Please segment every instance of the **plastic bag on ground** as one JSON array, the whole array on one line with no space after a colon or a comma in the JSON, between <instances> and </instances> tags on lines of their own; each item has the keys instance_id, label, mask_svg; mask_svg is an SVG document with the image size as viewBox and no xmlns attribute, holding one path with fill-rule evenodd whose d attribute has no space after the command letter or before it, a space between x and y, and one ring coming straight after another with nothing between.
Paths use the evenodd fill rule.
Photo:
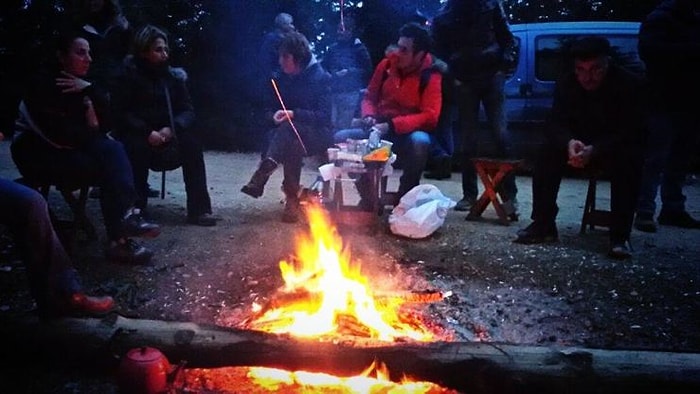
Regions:
<instances>
[{"instance_id":1,"label":"plastic bag on ground","mask_svg":"<svg viewBox=\"0 0 700 394\"><path fill-rule=\"evenodd\" d=\"M413 188L402 197L398 205L393 209L391 214L388 219L390 229L393 234L415 239L426 238L443 225L446 216L449 210L455 206L456 202L448 197L444 196L438 188L431 184L422 184Z\"/></svg>"}]
</instances>

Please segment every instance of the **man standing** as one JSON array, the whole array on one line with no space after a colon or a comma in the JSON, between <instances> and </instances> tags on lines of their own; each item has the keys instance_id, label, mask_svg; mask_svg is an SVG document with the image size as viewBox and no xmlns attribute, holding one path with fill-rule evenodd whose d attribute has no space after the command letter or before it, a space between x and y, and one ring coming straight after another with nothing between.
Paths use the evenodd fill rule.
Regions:
<instances>
[{"instance_id":1,"label":"man standing","mask_svg":"<svg viewBox=\"0 0 700 394\"><path fill-rule=\"evenodd\" d=\"M393 143L393 147L403 164L403 171L398 192L399 198L420 183L421 176L426 165L431 144L431 132L435 129L440 114L441 102L441 74L433 68L433 58L430 54L430 39L428 31L416 23L409 23L401 27L396 50L392 51L377 66L369 83L366 94L361 103L362 118L360 122L362 127L342 130L336 133L333 139L337 142L345 142L348 138L355 139L368 138L371 129ZM365 202L366 190L362 185L366 182L361 179L358 183L359 191Z\"/></svg>"},{"instance_id":2,"label":"man standing","mask_svg":"<svg viewBox=\"0 0 700 394\"><path fill-rule=\"evenodd\" d=\"M631 257L629 241L638 189L644 138L644 122L641 103L642 91L640 79L622 68L610 63L610 44L607 39L597 36L581 38L571 46L574 70L558 81L555 89L552 107L546 130L546 138L535 162L532 184L533 199L532 222L528 227L518 232L516 243L531 244L557 241L558 237L555 221L558 211L557 196L566 165L579 169L605 170L610 178L611 190L610 256L619 259Z\"/></svg>"},{"instance_id":3,"label":"man standing","mask_svg":"<svg viewBox=\"0 0 700 394\"><path fill-rule=\"evenodd\" d=\"M471 160L478 150L479 111L482 104L484 108L497 149L496 156L505 157L512 155L504 106L505 100L504 87L508 71L518 61L514 49L514 39L500 2L496 0L450 0L442 12L434 18L432 30L436 48L436 55L447 62L456 81L456 99L462 134L462 185L463 197L454 208L459 211L468 211L476 200L478 192L476 170ZM505 200L514 204L517 192L514 174L504 179L502 192Z\"/></svg>"},{"instance_id":4,"label":"man standing","mask_svg":"<svg viewBox=\"0 0 700 394\"><path fill-rule=\"evenodd\" d=\"M293 21L293 17L287 13L279 13L274 20L274 29L268 32L264 35L260 46L258 64L265 86L269 85L269 80L273 77L273 73L279 71L278 54L278 47L284 35L285 34L296 30Z\"/></svg>"},{"instance_id":5,"label":"man standing","mask_svg":"<svg viewBox=\"0 0 700 394\"><path fill-rule=\"evenodd\" d=\"M658 218L658 224L700 229L700 221L692 217L685 209L685 197L682 190L689 162L694 149L700 126L700 118L696 101L688 99L678 91L698 92L700 86L700 0L668 0L663 2L642 22L639 40L639 53L646 66L650 91L649 138L636 214L635 226L639 231L654 232L658 229L653 217L656 209L655 199L660 188L662 205Z\"/></svg>"}]
</instances>

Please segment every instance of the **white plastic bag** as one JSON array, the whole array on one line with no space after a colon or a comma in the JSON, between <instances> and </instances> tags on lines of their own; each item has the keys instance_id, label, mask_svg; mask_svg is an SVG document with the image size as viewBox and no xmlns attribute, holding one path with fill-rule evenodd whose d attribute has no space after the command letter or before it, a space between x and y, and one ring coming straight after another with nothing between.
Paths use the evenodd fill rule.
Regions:
<instances>
[{"instance_id":1,"label":"white plastic bag","mask_svg":"<svg viewBox=\"0 0 700 394\"><path fill-rule=\"evenodd\" d=\"M388 219L390 226L390 230L394 234L416 239L424 238L430 235L443 225L448 210L456 205L455 201L443 195L439 189L435 186L430 184L422 184L413 188L402 197L399 204L393 209L391 214Z\"/></svg>"}]
</instances>

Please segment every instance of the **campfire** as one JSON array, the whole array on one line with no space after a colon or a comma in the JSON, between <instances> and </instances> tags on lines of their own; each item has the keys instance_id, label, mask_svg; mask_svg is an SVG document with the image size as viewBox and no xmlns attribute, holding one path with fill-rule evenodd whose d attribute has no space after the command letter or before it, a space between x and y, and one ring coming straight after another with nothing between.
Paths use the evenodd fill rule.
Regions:
<instances>
[{"instance_id":1,"label":"campfire","mask_svg":"<svg viewBox=\"0 0 700 394\"><path fill-rule=\"evenodd\" d=\"M446 295L438 291L409 292L405 290L380 292L372 288L372 281L362 273L360 264L352 259L350 253L325 210L315 203L304 206L310 230L297 236L295 256L278 263L284 284L265 303L252 305L252 315L241 324L242 328L276 334L285 334L307 340L311 339L326 340L352 337L385 343L413 341L417 343L444 340L448 337L409 306L414 304L441 301ZM245 392L320 393L451 393L455 392L430 382L416 381L404 375L399 382L391 381L388 368L380 361L376 360L361 373L347 377L334 376L327 372L289 371L276 368L250 367L230 367L210 369L190 369L184 375L184 387L225 390L232 387L247 387ZM398 379L401 375L392 370L394 379Z\"/></svg>"},{"instance_id":2,"label":"campfire","mask_svg":"<svg viewBox=\"0 0 700 394\"><path fill-rule=\"evenodd\" d=\"M421 316L404 307L411 303L440 301L445 295L436 291L427 291L419 293L397 292L379 294L372 289L369 279L362 274L360 265L352 261L348 248L344 244L325 211L317 205L309 204L306 209L310 232L297 236L297 253L295 257L280 262L280 269L284 284L265 305L254 304L252 317L244 323L245 328L273 333L284 333L299 337L318 338L351 335L382 341L410 340L424 342L435 341L438 335L431 330Z\"/></svg>"}]
</instances>

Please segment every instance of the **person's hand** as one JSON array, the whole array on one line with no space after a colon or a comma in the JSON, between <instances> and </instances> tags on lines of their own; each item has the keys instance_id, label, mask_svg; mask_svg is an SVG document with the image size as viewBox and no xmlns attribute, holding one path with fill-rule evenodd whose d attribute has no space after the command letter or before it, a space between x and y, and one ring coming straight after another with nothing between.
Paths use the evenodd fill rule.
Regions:
<instances>
[{"instance_id":1,"label":"person's hand","mask_svg":"<svg viewBox=\"0 0 700 394\"><path fill-rule=\"evenodd\" d=\"M83 103L86 109L85 116L86 121L88 128L95 129L99 128L99 120L95 111L93 103L89 96L83 97Z\"/></svg>"},{"instance_id":2,"label":"person's hand","mask_svg":"<svg viewBox=\"0 0 700 394\"><path fill-rule=\"evenodd\" d=\"M172 139L173 135L173 133L170 127L162 127L158 132L163 138L163 142L167 143L168 142Z\"/></svg>"},{"instance_id":3,"label":"person's hand","mask_svg":"<svg viewBox=\"0 0 700 394\"><path fill-rule=\"evenodd\" d=\"M389 123L385 122L381 123L376 123L372 128L379 131L380 135L384 136L385 135L389 132Z\"/></svg>"},{"instance_id":4,"label":"person's hand","mask_svg":"<svg viewBox=\"0 0 700 394\"><path fill-rule=\"evenodd\" d=\"M273 118L273 120L277 126L288 119L293 119L294 115L293 111L289 110L285 111L286 110L278 110L274 113Z\"/></svg>"},{"instance_id":5,"label":"person's hand","mask_svg":"<svg viewBox=\"0 0 700 394\"><path fill-rule=\"evenodd\" d=\"M568 163L571 166L575 168L581 169L587 166L590 162L592 155L594 149L592 145L586 145L580 146L577 144L572 147L570 142L570 153Z\"/></svg>"},{"instance_id":6,"label":"person's hand","mask_svg":"<svg viewBox=\"0 0 700 394\"><path fill-rule=\"evenodd\" d=\"M585 146L583 142L579 140L571 139L568 143L568 156L569 160L573 157L577 155Z\"/></svg>"},{"instance_id":7,"label":"person's hand","mask_svg":"<svg viewBox=\"0 0 700 394\"><path fill-rule=\"evenodd\" d=\"M62 88L62 93L70 93L79 92L83 90L91 85L91 83L64 71L60 72L66 77L60 77L56 78L56 86Z\"/></svg>"},{"instance_id":8,"label":"person's hand","mask_svg":"<svg viewBox=\"0 0 700 394\"><path fill-rule=\"evenodd\" d=\"M159 131L155 130L151 131L148 137L148 141L149 145L156 147L160 146L165 143L165 139L164 138L160 133Z\"/></svg>"},{"instance_id":9,"label":"person's hand","mask_svg":"<svg viewBox=\"0 0 700 394\"><path fill-rule=\"evenodd\" d=\"M1 143L4 139L4 135L1 131L0 133L0 141Z\"/></svg>"}]
</instances>

